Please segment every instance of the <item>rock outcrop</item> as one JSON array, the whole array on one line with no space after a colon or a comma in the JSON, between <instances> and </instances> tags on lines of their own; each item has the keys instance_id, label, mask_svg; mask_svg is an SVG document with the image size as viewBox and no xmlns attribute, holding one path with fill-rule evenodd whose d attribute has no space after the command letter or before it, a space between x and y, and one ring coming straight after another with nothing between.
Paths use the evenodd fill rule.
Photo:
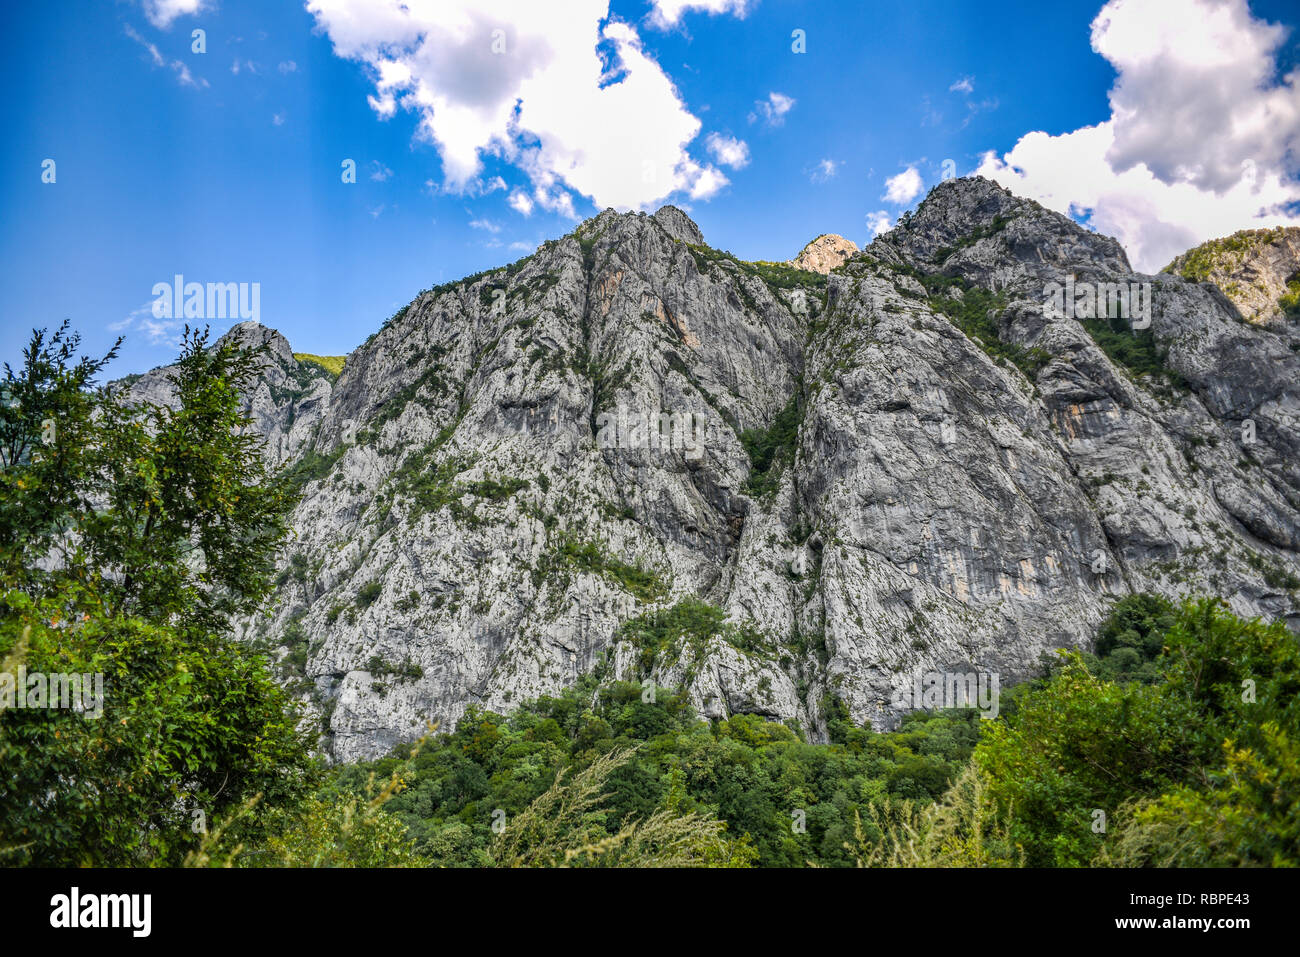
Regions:
<instances>
[{"instance_id":1,"label":"rock outcrop","mask_svg":"<svg viewBox=\"0 0 1300 957\"><path fill-rule=\"evenodd\" d=\"M857 245L850 240L835 234L823 234L808 243L789 264L796 268L825 275L851 258L858 250Z\"/></svg>"},{"instance_id":2,"label":"rock outcrop","mask_svg":"<svg viewBox=\"0 0 1300 957\"><path fill-rule=\"evenodd\" d=\"M1224 292L1246 321L1270 325L1277 330L1286 330L1288 323L1300 322L1300 227L1280 227L1273 229L1243 230L1223 239L1209 241L1176 258L1164 271L1198 282L1210 282Z\"/></svg>"}]
</instances>

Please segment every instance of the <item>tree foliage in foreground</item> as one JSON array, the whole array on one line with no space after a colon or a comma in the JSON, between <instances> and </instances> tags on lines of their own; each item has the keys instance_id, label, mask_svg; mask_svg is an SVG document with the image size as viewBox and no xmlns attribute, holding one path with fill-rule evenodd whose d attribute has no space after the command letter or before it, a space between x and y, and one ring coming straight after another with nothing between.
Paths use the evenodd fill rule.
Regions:
<instances>
[{"instance_id":1,"label":"tree foliage in foreground","mask_svg":"<svg viewBox=\"0 0 1300 957\"><path fill-rule=\"evenodd\" d=\"M115 352L100 360L74 359L79 340L64 329L34 333L21 370L5 368L4 391L10 398L0 419L0 654L11 682L21 673L102 675L102 702L84 707L20 707L16 693L0 711L0 853L5 863L122 865L179 863L204 827L258 796L263 808L294 803L310 790L316 775L288 695L270 678L265 661L230 636L230 616L255 611L270 588L269 573L291 502L268 473L240 405L239 391L257 374L261 357L228 341L210 346L206 332L186 332L179 362L170 379L175 399L170 407L125 402L92 381ZM261 811L244 817L240 830L249 840L265 833Z\"/></svg>"}]
</instances>

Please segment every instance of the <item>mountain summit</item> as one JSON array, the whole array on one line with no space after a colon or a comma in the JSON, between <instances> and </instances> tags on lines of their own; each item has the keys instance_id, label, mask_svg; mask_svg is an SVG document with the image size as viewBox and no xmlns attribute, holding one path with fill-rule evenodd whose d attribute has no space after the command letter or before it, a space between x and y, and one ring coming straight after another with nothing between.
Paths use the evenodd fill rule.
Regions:
<instances>
[{"instance_id":1,"label":"mountain summit","mask_svg":"<svg viewBox=\"0 0 1300 957\"><path fill-rule=\"evenodd\" d=\"M823 274L827 274L858 252L858 247L850 240L835 234L822 234L807 244L789 264L796 268Z\"/></svg>"}]
</instances>

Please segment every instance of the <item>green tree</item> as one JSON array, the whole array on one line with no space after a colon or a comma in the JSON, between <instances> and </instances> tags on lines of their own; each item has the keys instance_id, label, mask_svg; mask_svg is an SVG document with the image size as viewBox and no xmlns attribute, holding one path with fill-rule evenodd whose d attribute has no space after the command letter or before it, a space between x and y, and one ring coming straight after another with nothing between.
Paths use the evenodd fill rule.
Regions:
<instances>
[{"instance_id":1,"label":"green tree","mask_svg":"<svg viewBox=\"0 0 1300 957\"><path fill-rule=\"evenodd\" d=\"M254 611L270 587L268 574L290 500L267 473L238 398L257 370L260 357L229 342L209 346L207 333L186 331L179 364L171 377L175 406L128 405L92 381L107 360L73 360L78 339L62 328L51 337L35 332L19 373L6 368L6 385L20 405L6 407L0 426L4 465L0 485L0 651L11 687L20 667L43 674L102 675L102 701L81 707L18 707L17 697L0 712L0 845L14 861L46 865L178 863L205 824L261 795L260 808L238 825L244 838L257 839L268 808L290 806L308 791L316 774L291 701L270 678L265 660L229 636L229 615Z\"/></svg>"}]
</instances>

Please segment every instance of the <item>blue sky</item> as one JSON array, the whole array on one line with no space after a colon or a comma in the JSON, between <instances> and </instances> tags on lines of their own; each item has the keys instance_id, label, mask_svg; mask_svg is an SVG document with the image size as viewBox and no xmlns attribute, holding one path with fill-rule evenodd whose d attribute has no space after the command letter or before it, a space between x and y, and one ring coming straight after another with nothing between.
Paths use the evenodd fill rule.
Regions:
<instances>
[{"instance_id":1,"label":"blue sky","mask_svg":"<svg viewBox=\"0 0 1300 957\"><path fill-rule=\"evenodd\" d=\"M1155 268L1193 242L1248 226L1299 222L1300 103L1294 4L1197 0L1025 3L910 2L897 4L742 0L574 0L565 16L521 13L512 0L445 1L424 16L366 0L259 3L231 0L85 2L7 5L0 38L7 89L0 169L5 211L0 231L6 313L0 358L16 362L29 329L70 319L93 351L127 335L117 374L148 369L173 357L176 325L151 316L152 287L180 272L190 281L260 283L261 321L283 332L298 351L346 354L421 289L518 258L607 205L687 207L710 243L746 259L787 259L816 234L835 231L863 244L940 180L947 159L959 176L978 170L1121 239L1138 265ZM342 183L343 160L356 162L356 183ZM603 57L604 77L583 58L594 49ZM192 51L194 29L205 30L206 53ZM41 182L46 159L55 160L55 182ZM793 52L795 30L802 30L807 52Z\"/></svg>"}]
</instances>

